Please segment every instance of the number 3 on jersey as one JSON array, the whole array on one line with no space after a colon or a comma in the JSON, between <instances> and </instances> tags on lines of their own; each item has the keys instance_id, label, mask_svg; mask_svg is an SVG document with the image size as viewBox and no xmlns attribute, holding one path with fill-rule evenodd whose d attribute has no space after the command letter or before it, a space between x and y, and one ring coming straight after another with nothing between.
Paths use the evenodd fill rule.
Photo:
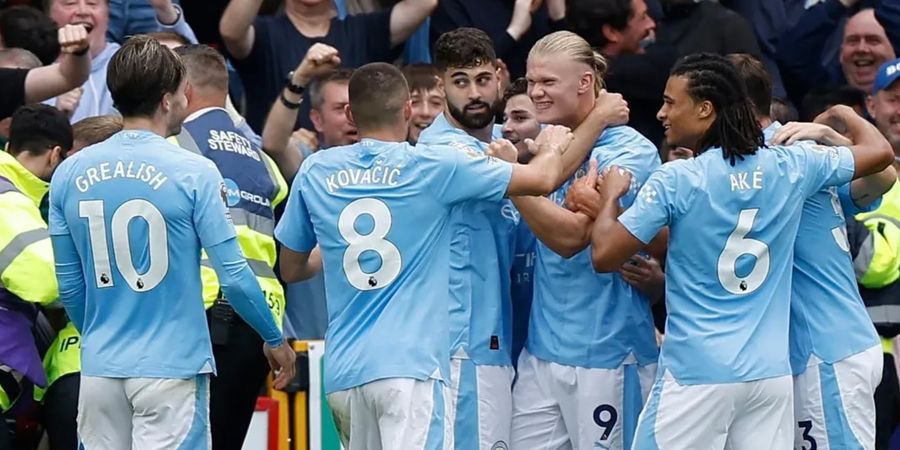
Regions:
<instances>
[{"instance_id":1,"label":"number 3 on jersey","mask_svg":"<svg viewBox=\"0 0 900 450\"><path fill-rule=\"evenodd\" d=\"M770 265L769 248L764 242L746 237L750 232L759 209L747 209L741 211L734 231L729 235L724 248L718 259L717 271L720 284L729 292L736 295L745 295L753 292L761 286L767 277ZM754 266L748 275L742 277L737 275L737 260L744 255L755 257Z\"/></svg>"},{"instance_id":2,"label":"number 3 on jersey","mask_svg":"<svg viewBox=\"0 0 900 450\"><path fill-rule=\"evenodd\" d=\"M118 270L130 288L138 292L150 291L161 282L167 273L169 264L166 223L161 213L150 201L135 199L124 203L113 213L110 224L114 256ZM106 288L115 286L110 260L103 200L79 201L79 216L87 219L93 260L96 284L98 288ZM139 274L133 263L129 231L129 225L134 218L140 218L147 224L150 265L144 274Z\"/></svg>"},{"instance_id":3,"label":"number 3 on jersey","mask_svg":"<svg viewBox=\"0 0 900 450\"><path fill-rule=\"evenodd\" d=\"M342 210L338 220L338 229L343 239L349 244L343 255L343 268L348 282L354 287L362 291L384 288L390 284L396 279L400 272L402 260L399 250L393 243L385 239L392 226L392 217L388 206L380 200L372 198L364 198L353 201ZM360 263L360 258L367 252L375 252L381 260L381 266L374 272L368 273L363 270ZM370 216L374 224L372 230L367 234L360 234L355 227L356 221L363 215Z\"/></svg>"}]
</instances>

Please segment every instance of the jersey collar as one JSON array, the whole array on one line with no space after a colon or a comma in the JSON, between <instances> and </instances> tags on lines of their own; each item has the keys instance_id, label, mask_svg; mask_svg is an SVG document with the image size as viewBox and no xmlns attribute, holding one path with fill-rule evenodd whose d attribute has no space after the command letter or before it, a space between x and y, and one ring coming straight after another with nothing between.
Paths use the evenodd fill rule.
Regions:
<instances>
[{"instance_id":1,"label":"jersey collar","mask_svg":"<svg viewBox=\"0 0 900 450\"><path fill-rule=\"evenodd\" d=\"M201 116L207 113L215 110L219 110L223 111L227 113L226 109L219 107L208 107L196 111L185 118L184 123L186 123L195 120Z\"/></svg>"},{"instance_id":2,"label":"jersey collar","mask_svg":"<svg viewBox=\"0 0 900 450\"><path fill-rule=\"evenodd\" d=\"M0 176L7 178L19 190L33 201L36 207L39 207L42 199L49 190L49 184L36 176L23 166L10 154L4 151L0 151Z\"/></svg>"}]
</instances>

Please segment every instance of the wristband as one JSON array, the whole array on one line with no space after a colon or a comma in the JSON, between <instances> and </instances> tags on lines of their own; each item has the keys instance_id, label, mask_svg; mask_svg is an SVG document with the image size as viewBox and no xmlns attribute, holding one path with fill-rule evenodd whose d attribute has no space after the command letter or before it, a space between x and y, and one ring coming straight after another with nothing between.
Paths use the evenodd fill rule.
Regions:
<instances>
[{"instance_id":1,"label":"wristband","mask_svg":"<svg viewBox=\"0 0 900 450\"><path fill-rule=\"evenodd\" d=\"M298 109L301 105L302 101L302 97L299 102L295 103L292 102L288 100L285 96L283 90L279 96L279 99L282 104L289 109Z\"/></svg>"}]
</instances>

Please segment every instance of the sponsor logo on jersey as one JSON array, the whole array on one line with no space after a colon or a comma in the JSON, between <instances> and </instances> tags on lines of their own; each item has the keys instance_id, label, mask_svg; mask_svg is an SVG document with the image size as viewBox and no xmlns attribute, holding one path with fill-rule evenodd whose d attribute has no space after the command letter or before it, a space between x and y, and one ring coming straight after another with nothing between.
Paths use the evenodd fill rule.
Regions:
<instances>
[{"instance_id":1,"label":"sponsor logo on jersey","mask_svg":"<svg viewBox=\"0 0 900 450\"><path fill-rule=\"evenodd\" d=\"M509 448L507 444L503 441L497 441L492 445L491 450L509 450Z\"/></svg>"}]
</instances>

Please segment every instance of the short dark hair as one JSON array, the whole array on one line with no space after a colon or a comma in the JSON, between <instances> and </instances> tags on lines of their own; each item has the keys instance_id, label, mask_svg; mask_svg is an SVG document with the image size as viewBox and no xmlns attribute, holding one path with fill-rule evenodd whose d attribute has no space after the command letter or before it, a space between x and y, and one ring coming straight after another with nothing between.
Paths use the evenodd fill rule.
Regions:
<instances>
[{"instance_id":1,"label":"short dark hair","mask_svg":"<svg viewBox=\"0 0 900 450\"><path fill-rule=\"evenodd\" d=\"M113 56L108 65L107 78L107 85L116 108L125 117L151 117L157 110L165 94L175 93L185 77L185 68L179 57L169 49L151 37L144 35L139 35L129 39Z\"/></svg>"},{"instance_id":2,"label":"short dark hair","mask_svg":"<svg viewBox=\"0 0 900 450\"><path fill-rule=\"evenodd\" d=\"M114 115L103 115L99 116L94 116L83 119L75 123L72 128L75 141L85 146L93 145L106 140L116 133L123 129L123 123L121 117Z\"/></svg>"},{"instance_id":3,"label":"short dark hair","mask_svg":"<svg viewBox=\"0 0 900 450\"><path fill-rule=\"evenodd\" d=\"M771 119L782 123L786 123L799 120L799 115L796 109L786 100L777 97L773 97L770 107L770 113L769 115Z\"/></svg>"},{"instance_id":4,"label":"short dark hair","mask_svg":"<svg viewBox=\"0 0 900 450\"><path fill-rule=\"evenodd\" d=\"M527 81L525 77L521 77L513 81L512 81L505 91L502 98L502 102L504 105L513 97L519 95L527 95Z\"/></svg>"},{"instance_id":5,"label":"short dark hair","mask_svg":"<svg viewBox=\"0 0 900 450\"><path fill-rule=\"evenodd\" d=\"M470 68L489 63L495 65L497 60L492 40L484 31L475 28L463 27L442 34L434 44L434 63L439 71L443 72L450 68Z\"/></svg>"},{"instance_id":6,"label":"short dark hair","mask_svg":"<svg viewBox=\"0 0 900 450\"><path fill-rule=\"evenodd\" d=\"M757 117L769 117L771 106L773 93L772 82L771 78L762 62L752 55L743 53L738 53L725 56L735 67L744 84L748 96L754 107L754 111Z\"/></svg>"},{"instance_id":7,"label":"short dark hair","mask_svg":"<svg viewBox=\"0 0 900 450\"><path fill-rule=\"evenodd\" d=\"M866 92L851 86L845 85L843 86L824 86L811 89L804 98L801 105L801 120L806 121L811 121L832 106L837 105L846 105L852 107L858 107L865 111L866 109Z\"/></svg>"},{"instance_id":8,"label":"short dark hair","mask_svg":"<svg viewBox=\"0 0 900 450\"><path fill-rule=\"evenodd\" d=\"M48 16L39 10L28 6L13 6L0 11L0 35L6 48L20 48L28 50L40 59L43 65L52 64L60 54L60 46L58 40L58 27Z\"/></svg>"},{"instance_id":9,"label":"short dark hair","mask_svg":"<svg viewBox=\"0 0 900 450\"><path fill-rule=\"evenodd\" d=\"M579 35L587 41L592 47L602 48L610 42L603 32L603 26L608 25L616 30L623 30L628 27L628 22L634 15L632 0L566 0L566 9L565 28Z\"/></svg>"},{"instance_id":10,"label":"short dark hair","mask_svg":"<svg viewBox=\"0 0 900 450\"><path fill-rule=\"evenodd\" d=\"M409 89L405 79L399 69L387 63L370 63L359 68L355 71L349 82L349 105L355 123L361 131L375 130L402 120L403 108L410 98Z\"/></svg>"},{"instance_id":11,"label":"short dark hair","mask_svg":"<svg viewBox=\"0 0 900 450\"><path fill-rule=\"evenodd\" d=\"M181 58L186 70L186 74L192 85L199 88L213 88L227 93L229 84L227 68L224 57L217 51L211 47L201 44L180 46L174 50Z\"/></svg>"},{"instance_id":12,"label":"short dark hair","mask_svg":"<svg viewBox=\"0 0 900 450\"><path fill-rule=\"evenodd\" d=\"M36 155L42 155L55 146L61 147L64 153L69 151L73 145L73 130L66 115L62 112L51 106L40 104L32 104L19 107L12 116L9 133L8 152L14 156L26 151Z\"/></svg>"},{"instance_id":13,"label":"short dark hair","mask_svg":"<svg viewBox=\"0 0 900 450\"><path fill-rule=\"evenodd\" d=\"M170 40L178 42L182 46L190 45L191 44L190 40L181 34L173 31L161 31L157 32L146 33L147 35L158 41Z\"/></svg>"},{"instance_id":14,"label":"short dark hair","mask_svg":"<svg viewBox=\"0 0 900 450\"><path fill-rule=\"evenodd\" d=\"M417 63L403 66L402 72L409 86L410 92L426 91L435 89L439 86L440 80L440 72L437 67L431 64L421 63Z\"/></svg>"},{"instance_id":15,"label":"short dark hair","mask_svg":"<svg viewBox=\"0 0 900 450\"><path fill-rule=\"evenodd\" d=\"M319 109L324 102L323 87L327 84L332 82L341 83L348 83L354 72L352 69L341 68L335 70L314 78L310 82L308 87L310 98L310 104L312 109Z\"/></svg>"},{"instance_id":16,"label":"short dark hair","mask_svg":"<svg viewBox=\"0 0 900 450\"><path fill-rule=\"evenodd\" d=\"M686 56L680 59L672 69L670 76L681 76L686 78L688 94L696 101L709 101L715 110L716 117L714 122L699 141L694 153L699 154L713 147L722 147L723 155L733 166L738 158L743 160L743 156L755 154L760 147L764 146L763 133L753 112L753 106L747 97L746 89L734 65L723 56L707 53L701 53Z\"/></svg>"}]
</instances>

